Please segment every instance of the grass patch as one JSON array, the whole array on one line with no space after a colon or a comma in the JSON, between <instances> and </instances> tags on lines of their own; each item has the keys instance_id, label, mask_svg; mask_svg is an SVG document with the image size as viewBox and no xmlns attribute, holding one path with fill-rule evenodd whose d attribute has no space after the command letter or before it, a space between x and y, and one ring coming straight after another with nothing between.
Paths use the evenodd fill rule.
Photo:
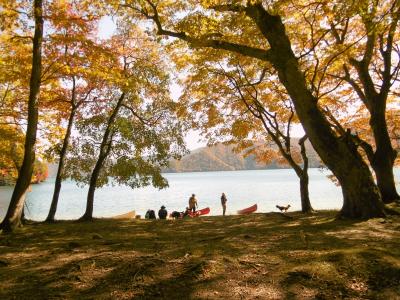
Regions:
<instances>
[{"instance_id":1,"label":"grass patch","mask_svg":"<svg viewBox=\"0 0 400 300\"><path fill-rule=\"evenodd\" d=\"M183 220L120 220L100 219L90 223L60 222L53 224L36 224L23 227L12 235L0 235L0 299L52 299L56 298L103 299L152 299L156 298L175 299L248 299L307 299L360 298L393 299L400 297L400 217L394 216L387 220L375 219L363 222L335 220L336 212L324 211L311 215L303 215L297 212L288 214L293 218L284 218L278 214L254 214L246 216L208 217Z\"/></svg>"}]
</instances>

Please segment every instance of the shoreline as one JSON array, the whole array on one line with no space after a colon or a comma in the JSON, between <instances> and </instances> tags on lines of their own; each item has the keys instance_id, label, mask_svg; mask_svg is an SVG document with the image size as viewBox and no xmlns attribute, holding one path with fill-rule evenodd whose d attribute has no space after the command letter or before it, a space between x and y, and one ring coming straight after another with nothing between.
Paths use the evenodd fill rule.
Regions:
<instances>
[{"instance_id":1,"label":"shoreline","mask_svg":"<svg viewBox=\"0 0 400 300\"><path fill-rule=\"evenodd\" d=\"M143 214L138 214L142 218L119 218L120 215L111 216L107 217L95 217L89 222L104 221L110 220L123 221L181 221L190 219L207 218L224 218L223 214L217 215L205 215L198 217L192 218L188 217L181 219L174 219L169 216L169 212L166 220L162 220L158 218L158 216L154 219L145 219ZM238 216L261 215L276 215L281 216L285 218L291 218L291 214L302 215L304 214L299 210L284 213L277 211L259 212L257 211L250 214L226 214L225 218L230 217ZM327 209L323 210L315 210L314 212L307 214L310 216L320 213L329 213L338 214L341 210L331 209ZM79 218L74 219L57 219L49 224L56 223L80 223ZM28 223L27 225L47 224L44 220L37 220L26 218L24 221ZM305 213L304 216L308 216ZM3 220L0 218L0 222Z\"/></svg>"}]
</instances>

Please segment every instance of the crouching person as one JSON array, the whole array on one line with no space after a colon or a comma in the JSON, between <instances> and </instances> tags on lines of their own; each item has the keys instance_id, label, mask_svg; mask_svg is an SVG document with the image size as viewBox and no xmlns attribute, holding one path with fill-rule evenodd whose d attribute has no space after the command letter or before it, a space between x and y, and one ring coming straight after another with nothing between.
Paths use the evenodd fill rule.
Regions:
<instances>
[{"instance_id":1,"label":"crouching person","mask_svg":"<svg viewBox=\"0 0 400 300\"><path fill-rule=\"evenodd\" d=\"M182 218L182 213L181 213L177 211L173 211L171 214L171 216L173 219L177 219Z\"/></svg>"},{"instance_id":2,"label":"crouching person","mask_svg":"<svg viewBox=\"0 0 400 300\"><path fill-rule=\"evenodd\" d=\"M156 219L155 211L153 210L149 210L151 209L147 210L146 214L145 215L145 219Z\"/></svg>"}]
</instances>

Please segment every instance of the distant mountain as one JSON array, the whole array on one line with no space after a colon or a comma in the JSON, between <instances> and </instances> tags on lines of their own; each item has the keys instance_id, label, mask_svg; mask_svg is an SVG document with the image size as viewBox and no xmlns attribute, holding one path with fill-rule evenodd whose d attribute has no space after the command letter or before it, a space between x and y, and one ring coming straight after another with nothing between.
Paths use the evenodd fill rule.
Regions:
<instances>
[{"instance_id":1,"label":"distant mountain","mask_svg":"<svg viewBox=\"0 0 400 300\"><path fill-rule=\"evenodd\" d=\"M165 172L190 172L213 171L251 170L260 169L267 169L288 168L290 165L282 165L275 162L267 164L262 164L257 162L252 155L244 158L242 154L234 153L233 150L233 146L220 144L210 147L205 147L197 149L185 156L180 161L174 160L170 162L170 167L162 171ZM321 165L320 159L310 143L306 143L307 155L308 153L310 167L317 167ZM298 139L293 139L292 144L298 146Z\"/></svg>"},{"instance_id":2,"label":"distant mountain","mask_svg":"<svg viewBox=\"0 0 400 300\"><path fill-rule=\"evenodd\" d=\"M283 165L276 162L272 162L268 164L262 164L257 162L254 158L254 156L243 157L243 155L233 152L233 146L227 145L219 144L211 147L204 147L191 151L191 153L183 157L180 161L175 160L171 160L169 168L163 169L163 172L179 173L180 172L195 172L218 171L249 170L290 168L288 164ZM322 164L317 154L308 141L307 140L306 145L307 154L309 158L309 163L310 167L318 167ZM57 172L57 164L51 163L49 165L49 177L55 177ZM292 139L292 145L298 147L298 139Z\"/></svg>"}]
</instances>

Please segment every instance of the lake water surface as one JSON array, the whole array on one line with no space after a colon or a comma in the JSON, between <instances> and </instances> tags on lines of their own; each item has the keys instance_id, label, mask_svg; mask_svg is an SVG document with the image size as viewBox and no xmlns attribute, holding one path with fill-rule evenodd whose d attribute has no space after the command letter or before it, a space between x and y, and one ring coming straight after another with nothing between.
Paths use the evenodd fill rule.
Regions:
<instances>
[{"instance_id":1,"label":"lake water surface","mask_svg":"<svg viewBox=\"0 0 400 300\"><path fill-rule=\"evenodd\" d=\"M95 194L94 217L107 217L124 213L133 210L138 214L144 215L145 211L150 208L157 211L164 204L169 212L175 210L182 211L187 205L188 199L192 193L196 194L199 204L199 208L211 207L211 215L217 215L222 213L220 202L221 193L225 192L228 198L227 207L227 214L235 214L238 209L242 209L257 203L259 212L277 211L274 205L292 205L291 210L300 210L299 180L292 169L281 169L277 170L257 170L189 173L168 173L163 175L169 180L169 189L159 190L149 187L134 190L124 186L106 186L97 190ZM340 209L342 205L342 198L341 189L333 184L326 176L329 172L318 169L310 169L310 198L314 209ZM77 219L84 213L86 203L87 187L79 188L74 181L63 181L56 219ZM54 178L49 178L46 182L32 186L32 191L28 193L26 207L26 214L28 218L35 220L44 220L48 212L54 187ZM0 187L0 221L4 216L9 203L13 187ZM400 168L395 168L396 181L400 182ZM397 189L400 190L399 183Z\"/></svg>"}]
</instances>

